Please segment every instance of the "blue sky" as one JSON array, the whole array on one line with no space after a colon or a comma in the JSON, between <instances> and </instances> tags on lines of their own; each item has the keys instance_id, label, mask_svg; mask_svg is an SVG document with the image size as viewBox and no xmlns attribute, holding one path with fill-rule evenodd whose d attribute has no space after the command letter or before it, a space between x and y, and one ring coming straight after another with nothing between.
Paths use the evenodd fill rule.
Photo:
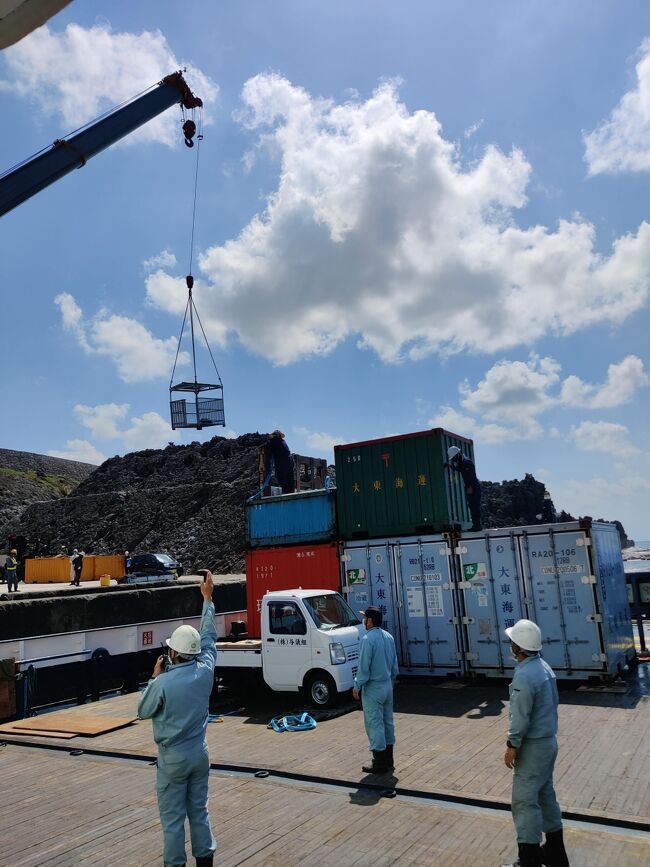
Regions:
<instances>
[{"instance_id":1,"label":"blue sky","mask_svg":"<svg viewBox=\"0 0 650 867\"><path fill-rule=\"evenodd\" d=\"M549 7L547 2L377 2L189 2L181 12L174 3L75 0L44 27L0 55L1 165L6 169L182 65L205 106L195 247L196 302L224 382L228 436L282 427L293 450L332 458L332 444L441 425L474 438L479 477L497 481L533 473L545 482L557 505L578 514L620 519L636 539L650 539L648 296L650 284L650 11L646 2L579 2ZM195 153L182 146L178 111L174 108L2 218L0 274L4 293L4 447L96 461L135 449L208 438L222 428L174 433L168 425L168 386L185 300ZM210 379L209 358L199 353L199 373Z\"/></svg>"}]
</instances>

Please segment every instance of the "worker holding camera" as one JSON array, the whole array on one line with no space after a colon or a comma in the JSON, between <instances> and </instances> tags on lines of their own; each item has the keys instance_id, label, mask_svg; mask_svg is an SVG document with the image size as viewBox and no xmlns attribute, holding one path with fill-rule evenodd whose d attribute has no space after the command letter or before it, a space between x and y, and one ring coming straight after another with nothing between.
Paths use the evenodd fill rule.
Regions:
<instances>
[{"instance_id":1,"label":"worker holding camera","mask_svg":"<svg viewBox=\"0 0 650 867\"><path fill-rule=\"evenodd\" d=\"M211 867L217 844L211 829L208 807L209 756L206 734L209 710L209 698L213 687L216 652L215 608L212 602L213 580L211 573L207 570L201 589L203 604L200 632L190 625L179 626L167 641L169 656L160 655L156 663L151 678L138 706L138 718L152 720L154 738L158 746L157 781L157 795L164 840L163 858L165 867L181 867L186 864L184 818L189 818L192 851L198 867Z\"/></svg>"}]
</instances>

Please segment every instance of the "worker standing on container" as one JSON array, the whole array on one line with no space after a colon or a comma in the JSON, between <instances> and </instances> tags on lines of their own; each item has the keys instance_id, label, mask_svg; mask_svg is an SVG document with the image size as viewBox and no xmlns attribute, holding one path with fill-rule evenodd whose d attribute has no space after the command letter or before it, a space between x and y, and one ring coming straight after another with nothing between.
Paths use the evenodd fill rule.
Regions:
<instances>
[{"instance_id":1,"label":"worker standing on container","mask_svg":"<svg viewBox=\"0 0 650 867\"><path fill-rule=\"evenodd\" d=\"M542 636L539 627L530 620L519 620L514 626L504 630L510 640L512 654L517 663L510 687L510 717L507 745L504 760L507 767L514 770L511 807L518 840L518 859L505 867L570 867L563 841L562 816L553 785L553 770L557 754L558 706L558 694L555 675L550 666L541 658ZM541 846L543 831L547 841Z\"/></svg>"},{"instance_id":2,"label":"worker standing on container","mask_svg":"<svg viewBox=\"0 0 650 867\"><path fill-rule=\"evenodd\" d=\"M282 494L293 493L295 490L295 467L293 457L285 440L285 434L281 431L276 429L270 436L265 445L265 452L268 457L272 458L276 477L278 482L282 489Z\"/></svg>"},{"instance_id":3,"label":"worker standing on container","mask_svg":"<svg viewBox=\"0 0 650 867\"><path fill-rule=\"evenodd\" d=\"M471 531L477 531L481 530L481 486L476 474L475 466L473 461L463 455L460 448L453 446L448 449L448 466L452 469L460 473L463 479L468 504L472 521Z\"/></svg>"},{"instance_id":4,"label":"worker standing on container","mask_svg":"<svg viewBox=\"0 0 650 867\"><path fill-rule=\"evenodd\" d=\"M17 549L11 549L5 560L4 568L8 587L8 592L12 592L12 587L14 591L18 591L18 583L17 568L18 564L17 557Z\"/></svg>"},{"instance_id":5,"label":"worker standing on container","mask_svg":"<svg viewBox=\"0 0 650 867\"><path fill-rule=\"evenodd\" d=\"M393 751L395 740L395 731L393 713L393 685L398 673L398 665L394 639L390 634L381 628L383 617L381 610L374 606L370 606L364 611L360 612L363 617L366 633L361 641L357 674L354 680L353 696L357 701L361 696L365 727L373 757L371 764L362 767L364 773L379 774L395 769Z\"/></svg>"},{"instance_id":6,"label":"worker standing on container","mask_svg":"<svg viewBox=\"0 0 650 867\"><path fill-rule=\"evenodd\" d=\"M208 806L209 755L206 735L209 710L209 699L214 683L217 632L214 625L215 611L212 601L213 575L208 571L201 587L203 604L200 633L190 625L179 626L168 640L170 664L165 671L165 656L159 657L148 685L139 703L138 714L140 719L152 719L154 739L158 746L157 795L164 840L164 867L179 867L186 864L184 818L189 818L192 852L198 867L211 867L217 844L211 829Z\"/></svg>"}]
</instances>

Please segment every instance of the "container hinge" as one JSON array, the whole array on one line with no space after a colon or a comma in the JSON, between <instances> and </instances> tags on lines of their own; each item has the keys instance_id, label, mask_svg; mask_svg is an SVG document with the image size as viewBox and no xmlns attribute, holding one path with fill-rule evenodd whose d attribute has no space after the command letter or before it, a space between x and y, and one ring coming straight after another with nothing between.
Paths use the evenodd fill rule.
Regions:
<instances>
[{"instance_id":1,"label":"container hinge","mask_svg":"<svg viewBox=\"0 0 650 867\"><path fill-rule=\"evenodd\" d=\"M442 556L449 556L452 554L452 550L447 546L446 546L439 548L439 554Z\"/></svg>"},{"instance_id":2,"label":"container hinge","mask_svg":"<svg viewBox=\"0 0 650 867\"><path fill-rule=\"evenodd\" d=\"M454 553L458 555L465 554L467 553L467 548L464 546L458 546L454 549Z\"/></svg>"},{"instance_id":3,"label":"container hinge","mask_svg":"<svg viewBox=\"0 0 650 867\"><path fill-rule=\"evenodd\" d=\"M479 658L478 654L470 652L466 652L464 658L468 661L476 660Z\"/></svg>"},{"instance_id":4,"label":"container hinge","mask_svg":"<svg viewBox=\"0 0 650 867\"><path fill-rule=\"evenodd\" d=\"M458 617L453 617L449 619L449 623L452 625L459 625L459 621L460 622Z\"/></svg>"},{"instance_id":5,"label":"container hinge","mask_svg":"<svg viewBox=\"0 0 650 867\"><path fill-rule=\"evenodd\" d=\"M533 604L533 599L529 597L524 597L523 600L524 604L528 606L532 606Z\"/></svg>"},{"instance_id":6,"label":"container hinge","mask_svg":"<svg viewBox=\"0 0 650 867\"><path fill-rule=\"evenodd\" d=\"M578 538L576 541L576 546L579 547L589 547L591 544L591 539L587 537L581 537L583 538Z\"/></svg>"},{"instance_id":7,"label":"container hinge","mask_svg":"<svg viewBox=\"0 0 650 867\"><path fill-rule=\"evenodd\" d=\"M340 561L346 563L351 561L351 555L345 553L340 556Z\"/></svg>"},{"instance_id":8,"label":"container hinge","mask_svg":"<svg viewBox=\"0 0 650 867\"><path fill-rule=\"evenodd\" d=\"M449 590L450 588L450 584L446 582L444 584L443 582L442 589L445 590Z\"/></svg>"},{"instance_id":9,"label":"container hinge","mask_svg":"<svg viewBox=\"0 0 650 867\"><path fill-rule=\"evenodd\" d=\"M459 581L457 585L459 589L466 590L471 588L471 582L467 581Z\"/></svg>"},{"instance_id":10,"label":"container hinge","mask_svg":"<svg viewBox=\"0 0 650 867\"><path fill-rule=\"evenodd\" d=\"M581 582L586 585L590 584L595 585L597 582L596 576L592 575L585 575L581 577Z\"/></svg>"},{"instance_id":11,"label":"container hinge","mask_svg":"<svg viewBox=\"0 0 650 867\"><path fill-rule=\"evenodd\" d=\"M455 657L456 659L460 661L463 659L463 655L462 652L456 652Z\"/></svg>"},{"instance_id":12,"label":"container hinge","mask_svg":"<svg viewBox=\"0 0 650 867\"><path fill-rule=\"evenodd\" d=\"M475 623L475 618L474 618L470 616L465 616L463 617L462 618L462 623L465 625L471 625Z\"/></svg>"},{"instance_id":13,"label":"container hinge","mask_svg":"<svg viewBox=\"0 0 650 867\"><path fill-rule=\"evenodd\" d=\"M598 623L602 623L603 619L601 614L592 614L586 616L586 620L589 622Z\"/></svg>"},{"instance_id":14,"label":"container hinge","mask_svg":"<svg viewBox=\"0 0 650 867\"><path fill-rule=\"evenodd\" d=\"M592 661L597 662L607 662L607 654L603 653L594 653L592 656Z\"/></svg>"}]
</instances>

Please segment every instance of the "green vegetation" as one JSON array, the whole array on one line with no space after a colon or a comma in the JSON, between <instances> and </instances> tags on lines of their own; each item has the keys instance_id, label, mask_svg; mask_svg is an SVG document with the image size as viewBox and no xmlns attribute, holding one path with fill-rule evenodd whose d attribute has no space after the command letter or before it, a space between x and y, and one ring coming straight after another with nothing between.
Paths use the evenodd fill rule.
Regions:
<instances>
[{"instance_id":1,"label":"green vegetation","mask_svg":"<svg viewBox=\"0 0 650 867\"><path fill-rule=\"evenodd\" d=\"M16 478L22 478L30 481L42 487L52 489L62 497L72 492L79 484L76 480L65 477L66 476L52 474L48 475L43 475L31 470L27 471L12 469L13 468L0 467L0 476L6 476Z\"/></svg>"}]
</instances>

